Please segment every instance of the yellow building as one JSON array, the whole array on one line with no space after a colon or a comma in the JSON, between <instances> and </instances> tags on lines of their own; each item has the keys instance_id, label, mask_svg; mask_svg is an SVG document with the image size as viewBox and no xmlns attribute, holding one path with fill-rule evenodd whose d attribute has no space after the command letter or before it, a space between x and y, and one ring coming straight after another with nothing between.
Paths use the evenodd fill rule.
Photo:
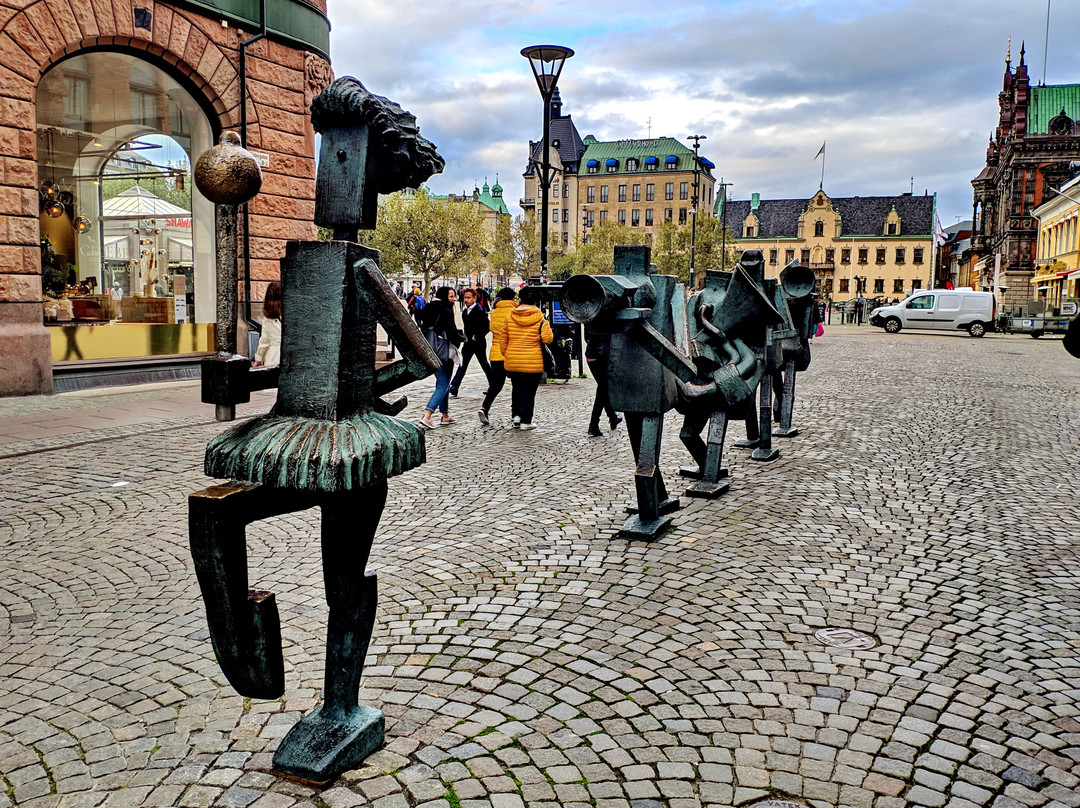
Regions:
<instances>
[{"instance_id":1,"label":"yellow building","mask_svg":"<svg viewBox=\"0 0 1080 808\"><path fill-rule=\"evenodd\" d=\"M714 164L703 156L696 165L694 152L675 138L665 137L600 142L591 135L581 138L569 114L563 116L561 100L557 90L551 106L549 161L554 173L549 199L549 230L554 241L571 251L584 231L606 220L617 221L654 235L661 221L667 219L682 223L689 221L694 204L695 181L699 192L698 215L711 215L714 205ZM524 197L519 201L526 215L539 216L538 166L542 158L541 142L530 142L530 160L524 173Z\"/></svg>"},{"instance_id":2,"label":"yellow building","mask_svg":"<svg viewBox=\"0 0 1080 808\"><path fill-rule=\"evenodd\" d=\"M912 196L831 198L820 189L811 199L764 200L755 192L749 200L726 200L717 200L717 214L729 229L738 250L761 249L766 259L768 276L775 277L793 259L813 269L818 281L817 290L823 297L840 301L856 297L902 298L916 290L930 287L933 274L933 238L936 196Z\"/></svg>"},{"instance_id":3,"label":"yellow building","mask_svg":"<svg viewBox=\"0 0 1080 808\"><path fill-rule=\"evenodd\" d=\"M1059 308L1064 298L1080 298L1080 174L1061 187L1059 194L1048 193L1049 200L1032 211L1039 222L1039 227L1035 263L1035 274L1031 281L1033 298L1045 301L1048 307Z\"/></svg>"}]
</instances>

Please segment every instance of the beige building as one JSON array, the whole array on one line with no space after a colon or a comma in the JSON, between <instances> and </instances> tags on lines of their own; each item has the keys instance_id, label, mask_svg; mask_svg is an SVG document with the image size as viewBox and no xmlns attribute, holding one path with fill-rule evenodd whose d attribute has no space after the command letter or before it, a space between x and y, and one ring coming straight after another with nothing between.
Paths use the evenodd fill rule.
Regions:
<instances>
[{"instance_id":1,"label":"beige building","mask_svg":"<svg viewBox=\"0 0 1080 808\"><path fill-rule=\"evenodd\" d=\"M683 223L689 220L694 203L695 179L700 192L698 208L699 215L712 215L715 189L714 164L703 156L696 166L694 152L675 138L661 137L636 140L599 141L593 136L580 137L570 115L563 115L561 99L556 91L552 104L549 160L555 172L549 198L549 231L564 250L573 250L580 236L587 235L588 229L606 220L616 221L653 235L664 218ZM519 201L527 216L539 216L541 208L537 168L542 158L541 142L530 142L530 160L524 174L524 197Z\"/></svg>"},{"instance_id":2,"label":"beige building","mask_svg":"<svg viewBox=\"0 0 1080 808\"><path fill-rule=\"evenodd\" d=\"M1033 210L1033 215L1038 219L1039 227L1035 263L1035 274L1031 281L1030 298L1044 301L1051 308L1059 308L1065 298L1080 298L1080 201L1080 174L1065 184L1058 194L1048 194L1048 201Z\"/></svg>"},{"instance_id":3,"label":"beige building","mask_svg":"<svg viewBox=\"0 0 1080 808\"><path fill-rule=\"evenodd\" d=\"M831 198L820 189L811 199L764 200L755 192L748 201L727 200L717 199L717 214L730 230L738 250L759 249L765 256L768 276L775 277L793 259L813 268L818 281L817 291L825 298L844 300L856 297L902 298L916 290L929 287L933 272L933 238L936 197L928 195L914 196Z\"/></svg>"}]
</instances>

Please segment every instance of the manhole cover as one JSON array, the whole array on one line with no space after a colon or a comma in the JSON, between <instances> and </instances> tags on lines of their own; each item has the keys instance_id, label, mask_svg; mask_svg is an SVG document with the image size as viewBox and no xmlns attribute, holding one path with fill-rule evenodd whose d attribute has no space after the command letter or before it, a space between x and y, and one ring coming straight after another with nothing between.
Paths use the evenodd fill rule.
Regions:
<instances>
[{"instance_id":1,"label":"manhole cover","mask_svg":"<svg viewBox=\"0 0 1080 808\"><path fill-rule=\"evenodd\" d=\"M785 800L768 800L755 803L749 808L807 808L802 804Z\"/></svg>"},{"instance_id":2,"label":"manhole cover","mask_svg":"<svg viewBox=\"0 0 1080 808\"><path fill-rule=\"evenodd\" d=\"M815 637L826 646L841 648L849 650L867 650L875 647L878 643L874 637L866 633L852 629L844 628L830 628L822 628L815 632Z\"/></svg>"}]
</instances>

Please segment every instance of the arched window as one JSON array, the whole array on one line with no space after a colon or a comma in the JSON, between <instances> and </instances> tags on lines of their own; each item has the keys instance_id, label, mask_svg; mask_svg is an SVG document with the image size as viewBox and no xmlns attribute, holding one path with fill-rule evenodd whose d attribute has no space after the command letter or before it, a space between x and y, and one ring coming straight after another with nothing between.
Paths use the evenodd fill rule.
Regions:
<instances>
[{"instance_id":1,"label":"arched window","mask_svg":"<svg viewBox=\"0 0 1080 808\"><path fill-rule=\"evenodd\" d=\"M126 53L97 51L80 53L55 65L42 77L37 92L38 171L41 184L53 183L60 189L62 210L44 205L40 219L42 240L47 239L61 266L73 265L79 288L66 294L80 300L75 321L116 320L119 327L131 326L131 346L120 345L104 358L200 350L197 344L185 346L172 332L146 337L145 326L174 326L181 323L213 323L216 318L213 205L194 189L190 170L195 159L213 144L210 122L194 97L172 77L152 63ZM46 290L56 291L56 281L43 273Z\"/></svg>"},{"instance_id":2,"label":"arched window","mask_svg":"<svg viewBox=\"0 0 1080 808\"><path fill-rule=\"evenodd\" d=\"M815 222L814 229L814 233L815 237L822 237L824 234L824 222L820 220Z\"/></svg>"}]
</instances>

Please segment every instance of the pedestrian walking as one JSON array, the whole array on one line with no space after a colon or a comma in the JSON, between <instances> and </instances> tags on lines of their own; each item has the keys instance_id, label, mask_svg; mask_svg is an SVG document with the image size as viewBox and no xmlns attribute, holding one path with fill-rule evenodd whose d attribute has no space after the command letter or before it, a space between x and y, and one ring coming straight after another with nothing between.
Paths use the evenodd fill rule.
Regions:
<instances>
[{"instance_id":1,"label":"pedestrian walking","mask_svg":"<svg viewBox=\"0 0 1080 808\"><path fill-rule=\"evenodd\" d=\"M482 405L477 414L482 424L490 425L489 413L491 405L504 387L506 376L500 338L510 313L517 305L515 291L509 287L503 287L497 292L495 305L491 313L489 326L492 337L489 359L488 386Z\"/></svg>"},{"instance_id":2,"label":"pedestrian walking","mask_svg":"<svg viewBox=\"0 0 1080 808\"><path fill-rule=\"evenodd\" d=\"M423 329L423 311L426 305L426 300L424 295L419 286L414 284L413 290L407 302L408 311L414 318L419 328Z\"/></svg>"},{"instance_id":3,"label":"pedestrian walking","mask_svg":"<svg viewBox=\"0 0 1080 808\"><path fill-rule=\"evenodd\" d=\"M597 385L587 433L589 437L603 437L598 423L601 413L606 413L612 431L622 422L622 418L612 408L608 394L608 367L610 348L611 332L597 326L593 320L585 324L584 333L586 344L585 358L588 364L589 372Z\"/></svg>"},{"instance_id":4,"label":"pedestrian walking","mask_svg":"<svg viewBox=\"0 0 1080 808\"><path fill-rule=\"evenodd\" d=\"M421 330L429 344L442 363L440 369L435 373L436 387L426 406L424 415L419 419L419 423L429 429L435 428L436 424L432 419L433 413L438 409L441 413L440 425L452 424L456 420L449 415L448 404L450 382L453 370L456 347L462 343L463 337L456 327L453 308L456 301L455 291L450 287L441 287L436 292L434 298L425 305L421 313Z\"/></svg>"},{"instance_id":5,"label":"pedestrian walking","mask_svg":"<svg viewBox=\"0 0 1080 808\"><path fill-rule=\"evenodd\" d=\"M487 336L489 332L489 316L477 300L476 291L467 287L464 291L463 296L465 307L462 312L462 320L465 338L461 352L461 363L450 385L450 396L457 397L471 359L475 356L483 371L490 387L490 368L487 357Z\"/></svg>"},{"instance_id":6,"label":"pedestrian walking","mask_svg":"<svg viewBox=\"0 0 1080 808\"><path fill-rule=\"evenodd\" d=\"M533 422L535 396L544 371L544 361L541 344L553 342L553 334L550 326L537 306L537 296L533 287L525 287L519 293L519 305L509 313L505 327L499 335L501 352L504 358L504 367L512 387L512 427L527 430L536 428Z\"/></svg>"},{"instance_id":7,"label":"pedestrian walking","mask_svg":"<svg viewBox=\"0 0 1080 808\"><path fill-rule=\"evenodd\" d=\"M489 293L485 289L482 284L477 283L474 290L476 295L477 302L485 312L491 312L491 302Z\"/></svg>"},{"instance_id":8,"label":"pedestrian walking","mask_svg":"<svg viewBox=\"0 0 1080 808\"><path fill-rule=\"evenodd\" d=\"M280 364L281 323L282 307L282 288L280 282L274 281L268 285L264 298L262 327L258 344L252 363L252 367L275 366Z\"/></svg>"}]
</instances>

